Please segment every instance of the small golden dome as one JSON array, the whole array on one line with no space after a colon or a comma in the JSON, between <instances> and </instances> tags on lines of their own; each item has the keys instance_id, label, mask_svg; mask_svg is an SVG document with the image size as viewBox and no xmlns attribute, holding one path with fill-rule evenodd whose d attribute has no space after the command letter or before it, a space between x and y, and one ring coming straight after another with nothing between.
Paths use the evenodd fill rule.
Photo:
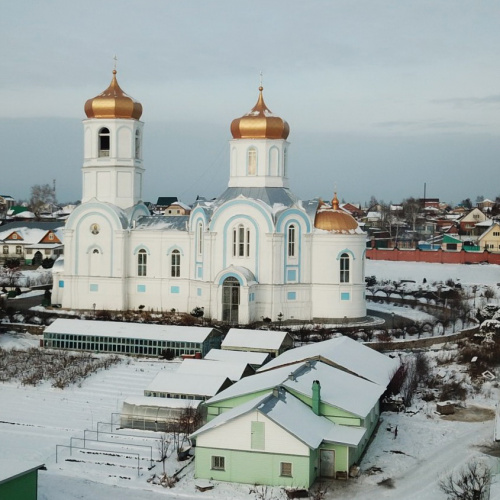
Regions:
<instances>
[{"instance_id":1,"label":"small golden dome","mask_svg":"<svg viewBox=\"0 0 500 500\"><path fill-rule=\"evenodd\" d=\"M97 96L86 101L85 106L85 112L88 118L117 118L134 119L139 120L142 114L142 105L123 92L118 83L116 77L116 70L113 70L113 78L108 88Z\"/></svg>"},{"instance_id":2,"label":"small golden dome","mask_svg":"<svg viewBox=\"0 0 500 500\"><path fill-rule=\"evenodd\" d=\"M350 214L339 209L339 201L336 192L331 203L331 207L320 200L316 213L314 224L315 228L333 232L346 233L358 229L358 223Z\"/></svg>"},{"instance_id":3,"label":"small golden dome","mask_svg":"<svg viewBox=\"0 0 500 500\"><path fill-rule=\"evenodd\" d=\"M281 118L272 114L265 104L262 92L264 87L259 87L259 97L257 102L250 112L239 118L233 120L231 124L231 133L234 139L245 139L250 138L259 139L263 138L272 139L287 139L290 130L288 123Z\"/></svg>"}]
</instances>

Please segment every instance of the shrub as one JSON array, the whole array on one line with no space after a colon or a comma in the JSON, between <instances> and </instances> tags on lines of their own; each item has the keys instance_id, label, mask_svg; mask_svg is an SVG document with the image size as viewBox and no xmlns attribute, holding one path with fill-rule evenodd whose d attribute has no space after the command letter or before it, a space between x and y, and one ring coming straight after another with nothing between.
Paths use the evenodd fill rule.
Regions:
<instances>
[{"instance_id":1,"label":"shrub","mask_svg":"<svg viewBox=\"0 0 500 500\"><path fill-rule=\"evenodd\" d=\"M442 386L441 391L439 398L440 401L455 400L464 401L467 395L467 390L461 382L455 381L451 381L446 383Z\"/></svg>"}]
</instances>

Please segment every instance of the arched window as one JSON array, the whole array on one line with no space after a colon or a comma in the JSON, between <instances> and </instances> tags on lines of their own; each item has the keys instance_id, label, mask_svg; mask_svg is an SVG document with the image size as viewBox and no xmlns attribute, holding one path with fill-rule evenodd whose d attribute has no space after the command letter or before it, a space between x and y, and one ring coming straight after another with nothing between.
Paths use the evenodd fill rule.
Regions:
<instances>
[{"instance_id":1,"label":"arched window","mask_svg":"<svg viewBox=\"0 0 500 500\"><path fill-rule=\"evenodd\" d=\"M140 135L139 130L136 130L135 137L135 157L136 159L140 159Z\"/></svg>"},{"instance_id":2,"label":"arched window","mask_svg":"<svg viewBox=\"0 0 500 500\"><path fill-rule=\"evenodd\" d=\"M252 147L248 149L247 165L247 169L248 175L256 175L257 171L257 152L256 148Z\"/></svg>"},{"instance_id":3,"label":"arched window","mask_svg":"<svg viewBox=\"0 0 500 500\"><path fill-rule=\"evenodd\" d=\"M202 255L203 249L203 226L201 222L199 222L198 225L198 247L197 249L198 255Z\"/></svg>"},{"instance_id":4,"label":"arched window","mask_svg":"<svg viewBox=\"0 0 500 500\"><path fill-rule=\"evenodd\" d=\"M239 225L233 229L233 257L249 257L250 253L250 230L243 225Z\"/></svg>"},{"instance_id":5,"label":"arched window","mask_svg":"<svg viewBox=\"0 0 500 500\"><path fill-rule=\"evenodd\" d=\"M171 254L171 277L180 277L180 262L181 256L179 251L177 250L173 250Z\"/></svg>"},{"instance_id":6,"label":"arched window","mask_svg":"<svg viewBox=\"0 0 500 500\"><path fill-rule=\"evenodd\" d=\"M92 253L95 254L99 254L99 250L97 249L98 248L94 249Z\"/></svg>"},{"instance_id":7,"label":"arched window","mask_svg":"<svg viewBox=\"0 0 500 500\"><path fill-rule=\"evenodd\" d=\"M288 162L287 158L288 154L287 155L287 150L285 147L284 151L283 168L283 177L287 177L288 169Z\"/></svg>"},{"instance_id":8,"label":"arched window","mask_svg":"<svg viewBox=\"0 0 500 500\"><path fill-rule=\"evenodd\" d=\"M296 230L295 225L290 225L288 228L288 257L295 257L296 248Z\"/></svg>"},{"instance_id":9,"label":"arched window","mask_svg":"<svg viewBox=\"0 0 500 500\"><path fill-rule=\"evenodd\" d=\"M147 274L147 254L145 250L141 249L138 253L138 276L146 276Z\"/></svg>"},{"instance_id":10,"label":"arched window","mask_svg":"<svg viewBox=\"0 0 500 500\"><path fill-rule=\"evenodd\" d=\"M110 133L109 129L104 127L105 128L100 129L99 134L99 157L109 157L110 153Z\"/></svg>"},{"instance_id":11,"label":"arched window","mask_svg":"<svg viewBox=\"0 0 500 500\"><path fill-rule=\"evenodd\" d=\"M348 254L347 253L343 253L340 257L340 282L343 283L349 283L350 281L350 259Z\"/></svg>"}]
</instances>

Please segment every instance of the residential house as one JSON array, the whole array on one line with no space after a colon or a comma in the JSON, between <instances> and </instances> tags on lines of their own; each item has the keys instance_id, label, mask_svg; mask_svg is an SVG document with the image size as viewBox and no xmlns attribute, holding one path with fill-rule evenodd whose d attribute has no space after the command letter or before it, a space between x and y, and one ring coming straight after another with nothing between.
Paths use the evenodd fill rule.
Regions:
<instances>
[{"instance_id":1,"label":"residential house","mask_svg":"<svg viewBox=\"0 0 500 500\"><path fill-rule=\"evenodd\" d=\"M335 339L290 350L270 362L254 376L245 378L205 402L208 423L191 436L196 446L195 477L243 483L308 487L318 478L347 478L350 468L359 461L378 422L380 410L379 401L389 382L399 366L399 362L345 337Z\"/></svg>"},{"instance_id":2,"label":"residential house","mask_svg":"<svg viewBox=\"0 0 500 500\"><path fill-rule=\"evenodd\" d=\"M179 216L184 215L190 215L191 211L191 207L183 202L177 201L167 207L163 212L164 215L175 215Z\"/></svg>"},{"instance_id":3,"label":"residential house","mask_svg":"<svg viewBox=\"0 0 500 500\"><path fill-rule=\"evenodd\" d=\"M482 232L475 226L479 223L486 221L488 218L482 211L477 208L474 208L460 219L459 224L461 234L470 235L474 235L478 236Z\"/></svg>"},{"instance_id":4,"label":"residential house","mask_svg":"<svg viewBox=\"0 0 500 500\"><path fill-rule=\"evenodd\" d=\"M63 230L64 223L60 222L53 222L49 223L39 222L21 222L10 222L4 225L0 226L0 239L2 247L2 251L0 257L0 263L4 264L7 259L19 259L21 264L38 265L46 258L56 259L63 254Z\"/></svg>"},{"instance_id":5,"label":"residential house","mask_svg":"<svg viewBox=\"0 0 500 500\"><path fill-rule=\"evenodd\" d=\"M486 250L490 252L499 253L500 251L500 224L497 222L495 222L482 234L478 237L477 243L481 250Z\"/></svg>"},{"instance_id":6,"label":"residential house","mask_svg":"<svg viewBox=\"0 0 500 500\"><path fill-rule=\"evenodd\" d=\"M488 199L485 199L477 203L477 208L485 213L489 213L492 209L496 202L492 200Z\"/></svg>"},{"instance_id":7,"label":"residential house","mask_svg":"<svg viewBox=\"0 0 500 500\"><path fill-rule=\"evenodd\" d=\"M178 198L173 196L162 196L164 197L159 197L156 203L156 211L158 212L162 212L174 203L178 201Z\"/></svg>"}]
</instances>

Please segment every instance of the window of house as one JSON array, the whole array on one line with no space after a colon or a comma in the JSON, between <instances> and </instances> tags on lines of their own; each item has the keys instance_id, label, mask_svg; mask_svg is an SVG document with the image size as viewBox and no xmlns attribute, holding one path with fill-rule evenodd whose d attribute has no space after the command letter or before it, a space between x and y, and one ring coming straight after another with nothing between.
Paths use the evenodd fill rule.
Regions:
<instances>
[{"instance_id":1,"label":"window of house","mask_svg":"<svg viewBox=\"0 0 500 500\"><path fill-rule=\"evenodd\" d=\"M281 462L280 465L280 476L288 477L292 477L292 463L288 462Z\"/></svg>"},{"instance_id":2,"label":"window of house","mask_svg":"<svg viewBox=\"0 0 500 500\"><path fill-rule=\"evenodd\" d=\"M340 258L340 282L343 283L348 283L350 280L350 261L349 256L347 253L343 253Z\"/></svg>"},{"instance_id":3,"label":"window of house","mask_svg":"<svg viewBox=\"0 0 500 500\"><path fill-rule=\"evenodd\" d=\"M256 148L253 147L248 150L248 155L247 159L248 165L247 167L248 175L256 175L257 167L257 152Z\"/></svg>"},{"instance_id":4,"label":"window of house","mask_svg":"<svg viewBox=\"0 0 500 500\"><path fill-rule=\"evenodd\" d=\"M294 225L290 225L288 229L288 257L294 257L295 255L295 242L296 230Z\"/></svg>"},{"instance_id":5,"label":"window of house","mask_svg":"<svg viewBox=\"0 0 500 500\"><path fill-rule=\"evenodd\" d=\"M212 460L211 469L214 470L225 470L225 457L221 456L212 456Z\"/></svg>"},{"instance_id":6,"label":"window of house","mask_svg":"<svg viewBox=\"0 0 500 500\"><path fill-rule=\"evenodd\" d=\"M493 232L493 236L497 237L500 236L500 232Z\"/></svg>"},{"instance_id":7,"label":"window of house","mask_svg":"<svg viewBox=\"0 0 500 500\"><path fill-rule=\"evenodd\" d=\"M49 249L45 249L44 252L45 255L50 255L51 251Z\"/></svg>"},{"instance_id":8,"label":"window of house","mask_svg":"<svg viewBox=\"0 0 500 500\"><path fill-rule=\"evenodd\" d=\"M8 254L9 252L9 247L7 246L3 246L3 254Z\"/></svg>"},{"instance_id":9,"label":"window of house","mask_svg":"<svg viewBox=\"0 0 500 500\"><path fill-rule=\"evenodd\" d=\"M50 240L54 240L54 235L53 233L49 233L48 238Z\"/></svg>"},{"instance_id":10,"label":"window of house","mask_svg":"<svg viewBox=\"0 0 500 500\"><path fill-rule=\"evenodd\" d=\"M110 149L110 132L108 128L105 127L99 130L99 141L98 156L101 157L109 157Z\"/></svg>"},{"instance_id":11,"label":"window of house","mask_svg":"<svg viewBox=\"0 0 500 500\"><path fill-rule=\"evenodd\" d=\"M179 251L177 250L173 250L171 256L171 276L174 277L180 277L180 260L181 256Z\"/></svg>"},{"instance_id":12,"label":"window of house","mask_svg":"<svg viewBox=\"0 0 500 500\"><path fill-rule=\"evenodd\" d=\"M243 225L239 225L233 229L233 256L238 257L248 257L250 253L250 230Z\"/></svg>"},{"instance_id":13,"label":"window of house","mask_svg":"<svg viewBox=\"0 0 500 500\"><path fill-rule=\"evenodd\" d=\"M20 255L21 253L22 255L22 247L20 246L16 246L16 254Z\"/></svg>"},{"instance_id":14,"label":"window of house","mask_svg":"<svg viewBox=\"0 0 500 500\"><path fill-rule=\"evenodd\" d=\"M145 250L141 249L138 253L138 276L146 276L147 270L147 254Z\"/></svg>"}]
</instances>

